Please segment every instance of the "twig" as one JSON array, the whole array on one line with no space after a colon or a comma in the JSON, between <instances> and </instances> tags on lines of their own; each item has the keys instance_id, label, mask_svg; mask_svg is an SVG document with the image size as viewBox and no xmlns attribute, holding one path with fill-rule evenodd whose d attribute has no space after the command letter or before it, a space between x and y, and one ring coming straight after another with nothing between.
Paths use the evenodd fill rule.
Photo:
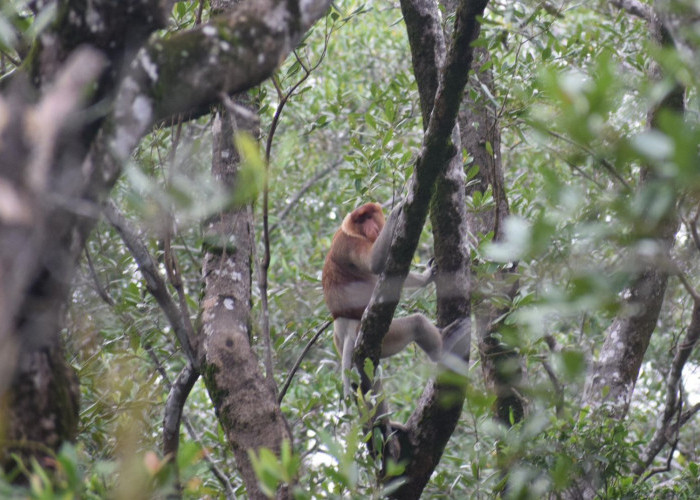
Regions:
<instances>
[{"instance_id":1,"label":"twig","mask_svg":"<svg viewBox=\"0 0 700 500\"><path fill-rule=\"evenodd\" d=\"M324 331L332 324L333 320L328 320L315 334L305 347L297 359L294 365L290 371L282 387L278 396L278 403L280 405L287 391L294 376L306 354Z\"/></svg>"},{"instance_id":2,"label":"twig","mask_svg":"<svg viewBox=\"0 0 700 500\"><path fill-rule=\"evenodd\" d=\"M602 165L607 172L615 179L621 183L626 189L631 190L632 188L627 182L615 169L607 160L603 158L590 148L571 139L563 135L548 129L546 132L550 135L580 149L585 152Z\"/></svg>"},{"instance_id":3,"label":"twig","mask_svg":"<svg viewBox=\"0 0 700 500\"><path fill-rule=\"evenodd\" d=\"M96 288L96 290L101 299L110 306L115 306L115 301L102 285L98 277L92 261L90 253L87 244L85 247L85 253L88 266L90 273Z\"/></svg>"},{"instance_id":4,"label":"twig","mask_svg":"<svg viewBox=\"0 0 700 500\"><path fill-rule=\"evenodd\" d=\"M235 500L237 497L228 478L224 473L217 465L211 457L209 453L205 452L204 454L204 458L211 472L222 485L224 487L226 498L228 500ZM189 418L183 416L182 419L186 429L192 440L199 444L204 450L204 446L201 437L196 432Z\"/></svg>"},{"instance_id":5,"label":"twig","mask_svg":"<svg viewBox=\"0 0 700 500\"><path fill-rule=\"evenodd\" d=\"M279 214L275 223L271 225L269 231L271 233L275 231L290 212L308 190L312 187L321 179L336 169L340 165L342 164L342 160L338 160L331 165L318 172L310 179L306 182L287 205Z\"/></svg>"},{"instance_id":6,"label":"twig","mask_svg":"<svg viewBox=\"0 0 700 500\"><path fill-rule=\"evenodd\" d=\"M579 173L583 177L588 180L592 183L602 191L605 190L605 186L602 184L580 167L572 162L561 154L558 150L551 146L545 145L546 148L555 155L557 156L568 165L570 169Z\"/></svg>"},{"instance_id":7,"label":"twig","mask_svg":"<svg viewBox=\"0 0 700 500\"><path fill-rule=\"evenodd\" d=\"M147 289L156 300L167 318L189 362L197 368L196 357L190 343L187 326L182 313L172 298L154 260L145 245L112 201L105 205L104 212L107 218L120 235L134 258L143 276Z\"/></svg>"},{"instance_id":8,"label":"twig","mask_svg":"<svg viewBox=\"0 0 700 500\"><path fill-rule=\"evenodd\" d=\"M287 102L300 86L321 63L325 57L328 44L328 34L327 34L322 52L316 64L309 70L294 51L297 60L305 74L283 95L275 111L269 130L265 148L265 172L263 190L263 239L264 253L259 268L259 286L261 299L262 321L261 329L265 344L265 357L266 377L273 387L275 386L272 356L272 344L269 320L268 283L269 266L271 261L270 244L269 209L269 171L272 142L281 117L282 112ZM276 88L280 91L278 83L273 79Z\"/></svg>"}]
</instances>

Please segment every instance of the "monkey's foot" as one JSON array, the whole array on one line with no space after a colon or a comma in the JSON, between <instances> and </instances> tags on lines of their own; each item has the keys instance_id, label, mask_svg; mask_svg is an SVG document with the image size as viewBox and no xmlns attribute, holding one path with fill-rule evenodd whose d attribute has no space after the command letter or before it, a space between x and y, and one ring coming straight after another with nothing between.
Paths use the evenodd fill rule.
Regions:
<instances>
[{"instance_id":1,"label":"monkey's foot","mask_svg":"<svg viewBox=\"0 0 700 500\"><path fill-rule=\"evenodd\" d=\"M468 317L462 317L454 321L442 330L443 344L443 360L450 357L456 357L465 362L469 359L469 355L471 340L471 319Z\"/></svg>"}]
</instances>

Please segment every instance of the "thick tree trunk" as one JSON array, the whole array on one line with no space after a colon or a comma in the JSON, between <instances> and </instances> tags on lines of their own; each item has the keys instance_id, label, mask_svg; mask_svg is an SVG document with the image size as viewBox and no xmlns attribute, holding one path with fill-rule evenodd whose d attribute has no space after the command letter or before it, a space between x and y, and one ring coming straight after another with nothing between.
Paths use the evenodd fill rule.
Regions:
<instances>
[{"instance_id":1,"label":"thick tree trunk","mask_svg":"<svg viewBox=\"0 0 700 500\"><path fill-rule=\"evenodd\" d=\"M509 207L505 191L501 153L501 138L495 110L483 95L475 101L465 94L459 115L462 146L472 158L466 169L478 169L467 188L467 194L472 195L477 192L486 193L490 188L495 203L493 209L467 213L467 218L471 236L475 243L492 231L494 241L499 241L503 236L504 219L509 215ZM518 393L518 387L522 382L522 360L511 347L503 344L496 335L499 325L495 323L506 311L493 305L493 297L511 299L518 289L512 276L513 268L495 273L491 278L488 290L475 290L474 297L475 332L479 343L479 352L486 384L496 395L495 412L498 419L509 426L512 419L517 422L524 416L525 403ZM475 70L472 78L488 88L494 87L491 70L481 71L481 67L488 61L489 55L482 46L475 49Z\"/></svg>"},{"instance_id":2,"label":"thick tree trunk","mask_svg":"<svg viewBox=\"0 0 700 500\"><path fill-rule=\"evenodd\" d=\"M661 311L668 279L667 264L678 227L677 216L674 209L649 232L658 247L656 258L643 266L624 294L625 300L622 312L607 330L604 342L597 359L588 373L583 398L583 404L595 408L605 405L605 414L620 419L626 416L642 362ZM649 128L654 128L660 111L667 110L682 114L684 110L684 88L678 82L656 108L649 110L647 118ZM650 9L648 15L650 37L657 46L669 46L673 44L673 39L656 12ZM654 174L648 167L642 170L640 189L655 181ZM661 81L661 68L655 63L650 68L650 78L654 81Z\"/></svg>"},{"instance_id":3,"label":"thick tree trunk","mask_svg":"<svg viewBox=\"0 0 700 500\"><path fill-rule=\"evenodd\" d=\"M51 447L72 436L77 414L76 398L66 364L57 348L62 312L69 299L70 282L87 237L99 215L99 207L120 175L122 165L154 122L182 113L188 116L209 112L210 105L219 101L222 92L243 91L268 77L328 7L329 0L313 0L299 4L282 0L260 0L248 3L209 24L164 40L158 40L134 57L153 31L164 26L174 1L126 0L118 3L111 0L69 0L59 3L58 17L48 30L43 31L24 66L30 75L25 81L21 75L3 80L0 107L9 118L0 125L0 264L0 390L11 421L20 425L7 425L6 442L18 443L28 435L47 440ZM100 55L65 72L63 84L56 76L78 47L96 48ZM87 105L101 103L86 113L73 113L88 95ZM43 422L47 430L33 434L21 427ZM43 95L40 103L53 105L30 107L31 94ZM86 91L88 82L101 76L92 94ZM36 374L54 376L52 382L37 381ZM106 62L106 69L100 76L101 62ZM37 412L30 419L29 408Z\"/></svg>"},{"instance_id":4,"label":"thick tree trunk","mask_svg":"<svg viewBox=\"0 0 700 500\"><path fill-rule=\"evenodd\" d=\"M649 230L649 236L657 245L656 257L650 262L644 262L623 295L624 301L622 311L606 331L605 338L597 358L587 375L582 404L599 411L602 416L618 420L624 419L627 415L639 372L662 308L669 275L667 265L678 228L677 216L674 206L657 225ZM649 128L654 128L659 111L664 109L679 113L684 112L684 90L678 82L657 108L649 111L647 118ZM594 468L589 476L575 481L566 492L564 498L581 499L595 498L597 489L601 486L597 472ZM641 4L634 4L642 10L638 12L629 11L637 15L645 13L649 25L651 40L660 46L672 44L673 40L653 9L647 9ZM640 189L644 189L648 183L654 182L653 172L648 168L643 168L640 180ZM658 81L661 76L659 67L654 63L650 69L650 79ZM637 465L634 473L642 472ZM619 5L625 9L630 6Z\"/></svg>"},{"instance_id":5,"label":"thick tree trunk","mask_svg":"<svg viewBox=\"0 0 700 500\"><path fill-rule=\"evenodd\" d=\"M279 453L283 441L292 439L290 431L277 403L274 389L260 372L258 360L250 344L251 275L253 240L251 206L242 206L219 215L206 226L207 244L203 265L204 293L202 301L202 321L199 341L202 364L201 371L222 426L233 449L236 460L250 498L266 498L260 489L248 453L264 447ZM213 174L227 186L234 187L239 157L233 145L233 129L229 111L215 121L214 139L215 143ZM279 498L288 497L288 491L284 489L279 492Z\"/></svg>"},{"instance_id":6,"label":"thick tree trunk","mask_svg":"<svg viewBox=\"0 0 700 500\"><path fill-rule=\"evenodd\" d=\"M459 128L455 123L456 115L444 121L442 97L448 87L456 109L462 94L472 57L470 45L480 32L475 18L483 13L487 2L462 2L457 12L455 33L448 57L436 3L419 0L406 0L401 3L411 47L414 70L421 98L421 107L426 133L424 155L431 160L416 167L417 179L423 174L420 169L437 167L441 172L436 177L436 193L431 200L431 214L435 237L435 254L438 267L437 285L438 305L438 322L442 327L459 318L469 318L469 271L463 173L459 140ZM406 482L392 494L393 498L419 498L443 454L445 447L459 420L465 395L465 385L438 378L427 385L401 435L401 459L407 462L401 479ZM430 149L439 141L445 141L449 145L439 158L429 158ZM455 353L464 362L468 360L470 331L466 331L461 351ZM437 120L442 120L441 135L437 142L432 136ZM457 59L465 73L453 74Z\"/></svg>"},{"instance_id":7,"label":"thick tree trunk","mask_svg":"<svg viewBox=\"0 0 700 500\"><path fill-rule=\"evenodd\" d=\"M3 290L0 294L0 351L3 357L0 372L0 389L9 424L5 429L3 459L9 451L21 449L20 457L34 456L41 462L51 449L56 450L62 442L74 438L78 419L78 388L77 378L63 356L59 335L74 269L81 254L88 228L94 224L96 213L87 214L83 207L99 197L98 192L84 192L87 182L81 163L100 122L82 110L113 92L114 79L123 59L133 44L140 45L152 31L163 25L162 11L151 3L135 0L115 8L113 2L92 2L91 14L110 19L110 23L90 23L85 20L85 5L68 2L52 28L43 32L25 64L30 80L20 72L4 83L1 105L10 105L10 115L0 131L0 184L4 201L13 200L0 214L0 278ZM32 91L42 96L38 105L30 104ZM97 88L92 93L85 91L99 77ZM97 50L77 49L88 42Z\"/></svg>"}]
</instances>

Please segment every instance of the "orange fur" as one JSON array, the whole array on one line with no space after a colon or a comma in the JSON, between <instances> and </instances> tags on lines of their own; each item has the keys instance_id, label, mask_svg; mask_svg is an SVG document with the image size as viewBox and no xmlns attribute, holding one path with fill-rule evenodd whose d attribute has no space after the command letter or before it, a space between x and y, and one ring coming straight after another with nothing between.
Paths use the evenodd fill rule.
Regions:
<instances>
[{"instance_id":1,"label":"orange fur","mask_svg":"<svg viewBox=\"0 0 700 500\"><path fill-rule=\"evenodd\" d=\"M370 299L377 278L370 270L370 260L373 244L384 225L385 221L381 206L376 203L368 203L356 209L347 216L333 238L330 250L326 257L322 274L322 281L325 301L334 318L343 317L359 320Z\"/></svg>"},{"instance_id":2,"label":"orange fur","mask_svg":"<svg viewBox=\"0 0 700 500\"><path fill-rule=\"evenodd\" d=\"M334 318L334 343L341 357L344 392L346 396L352 392L348 374L352 365L352 355L361 318L371 298L379 274L383 269L383 262L389 249L391 234L397 219L392 214L385 229L385 220L380 204L368 203L359 207L346 216L333 238L331 247L326 257L322 273L322 282L325 301ZM434 360L438 359L442 350L442 337L439 329L419 312L405 317L394 319L383 339L381 356L386 357L398 353L410 343L415 342ZM407 280L414 286L425 286L432 277L409 273Z\"/></svg>"}]
</instances>

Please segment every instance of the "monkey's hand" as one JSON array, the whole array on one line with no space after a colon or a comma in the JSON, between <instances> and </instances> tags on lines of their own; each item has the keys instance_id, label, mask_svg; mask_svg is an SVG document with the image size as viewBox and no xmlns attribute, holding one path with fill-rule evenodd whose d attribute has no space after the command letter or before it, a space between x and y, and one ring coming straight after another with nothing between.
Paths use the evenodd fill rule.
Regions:
<instances>
[{"instance_id":1,"label":"monkey's hand","mask_svg":"<svg viewBox=\"0 0 700 500\"><path fill-rule=\"evenodd\" d=\"M431 257L428 262L428 268L425 273L427 277L426 285L432 283L430 282L435 282L438 272L438 266L434 257Z\"/></svg>"},{"instance_id":2,"label":"monkey's hand","mask_svg":"<svg viewBox=\"0 0 700 500\"><path fill-rule=\"evenodd\" d=\"M398 220L398 218L403 210L404 201L402 200L396 204L396 205L392 210L388 216L386 221L386 225L390 227L393 232L394 226Z\"/></svg>"},{"instance_id":3,"label":"monkey's hand","mask_svg":"<svg viewBox=\"0 0 700 500\"><path fill-rule=\"evenodd\" d=\"M435 281L437 274L437 266L432 258L428 261L428 269L421 273L411 272L407 275L404 286L407 288L414 289L422 288Z\"/></svg>"},{"instance_id":4,"label":"monkey's hand","mask_svg":"<svg viewBox=\"0 0 700 500\"><path fill-rule=\"evenodd\" d=\"M442 360L443 364L449 365L451 361L468 359L471 340L471 319L468 317L462 317L454 321L442 329L441 333L443 342L442 353Z\"/></svg>"}]
</instances>

